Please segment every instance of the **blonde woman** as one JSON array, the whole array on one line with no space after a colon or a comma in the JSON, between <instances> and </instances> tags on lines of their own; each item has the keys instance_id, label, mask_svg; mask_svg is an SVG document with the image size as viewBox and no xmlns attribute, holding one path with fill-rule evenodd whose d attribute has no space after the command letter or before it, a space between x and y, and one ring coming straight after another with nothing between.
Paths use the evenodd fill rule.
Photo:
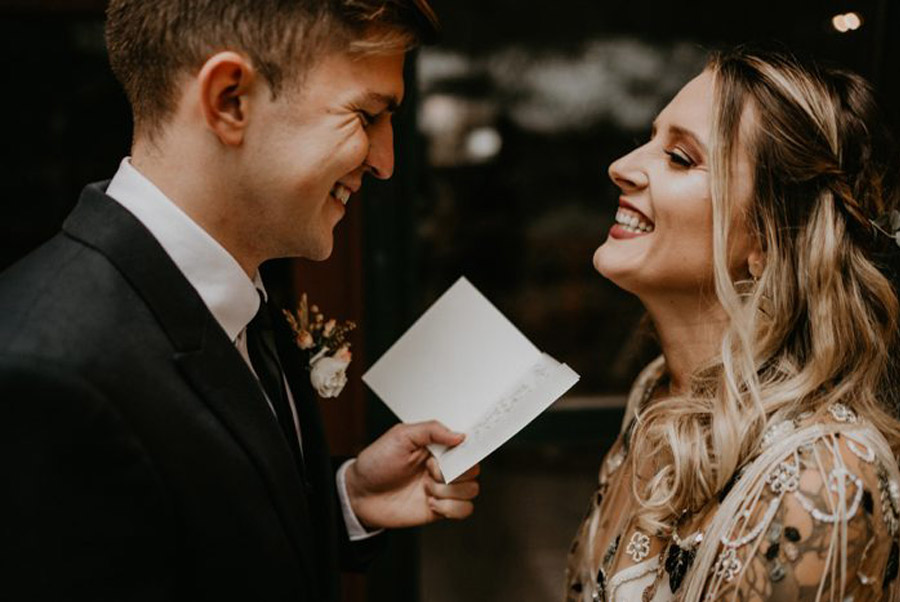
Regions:
<instances>
[{"instance_id":1,"label":"blonde woman","mask_svg":"<svg viewBox=\"0 0 900 602\"><path fill-rule=\"evenodd\" d=\"M807 67L787 56L739 50L713 56L705 70L685 86L656 119L650 141L613 163L608 172L621 191L615 224L593 258L597 271L644 302L664 354L642 372L630 394L623 430L600 469L600 486L570 552L566 596L569 601L760 600L898 600L900 477L897 466L900 434L891 361L897 356L898 299L877 258L894 243L889 217L897 202L897 164L867 84L856 75Z\"/></svg>"}]
</instances>

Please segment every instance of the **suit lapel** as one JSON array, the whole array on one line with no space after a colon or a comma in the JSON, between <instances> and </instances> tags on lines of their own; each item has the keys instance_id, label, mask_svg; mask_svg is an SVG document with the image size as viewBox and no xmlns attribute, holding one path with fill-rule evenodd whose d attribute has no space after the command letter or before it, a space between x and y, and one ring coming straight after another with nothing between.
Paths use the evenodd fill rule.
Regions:
<instances>
[{"instance_id":1,"label":"suit lapel","mask_svg":"<svg viewBox=\"0 0 900 602\"><path fill-rule=\"evenodd\" d=\"M288 326L284 320L276 320L274 329L277 351L291 391L299 418L304 451L304 458L307 470L312 472L307 476L317 489L330 483L330 475L324 474L330 466L330 458L320 413L318 407L318 398L310 383L305 356L299 352L293 341Z\"/></svg>"},{"instance_id":2,"label":"suit lapel","mask_svg":"<svg viewBox=\"0 0 900 602\"><path fill-rule=\"evenodd\" d=\"M151 234L126 210L103 193L105 186L94 184L86 188L76 208L63 225L64 232L105 255L118 269L147 304L175 347L174 362L211 411L239 443L263 477L272 501L290 538L307 568L316 565L309 544L313 536L305 492L289 449L260 389L242 358L195 291ZM315 575L307 575L309 581L316 581Z\"/></svg>"},{"instance_id":3,"label":"suit lapel","mask_svg":"<svg viewBox=\"0 0 900 602\"><path fill-rule=\"evenodd\" d=\"M279 356L293 396L300 422L307 478L312 484L312 495L319 498L312 510L317 519L315 525L318 547L325 552L319 556L320 570L325 574L336 574L339 569L336 563L338 555L338 541L341 536L337 531L338 519L337 514L338 502L335 489L334 478L324 427L318 407L318 397L310 383L309 374L306 368L306 356L297 349L286 320L275 320L275 340ZM331 599L336 599L338 592L332 588ZM330 581L327 585L333 588L335 584Z\"/></svg>"},{"instance_id":4,"label":"suit lapel","mask_svg":"<svg viewBox=\"0 0 900 602\"><path fill-rule=\"evenodd\" d=\"M311 525L305 492L290 451L256 382L246 375L247 366L222 334L228 345L207 342L200 349L176 353L174 357L176 364L207 405L240 444L264 478L271 495L271 499L306 566L313 562L308 545L311 538Z\"/></svg>"}]
</instances>

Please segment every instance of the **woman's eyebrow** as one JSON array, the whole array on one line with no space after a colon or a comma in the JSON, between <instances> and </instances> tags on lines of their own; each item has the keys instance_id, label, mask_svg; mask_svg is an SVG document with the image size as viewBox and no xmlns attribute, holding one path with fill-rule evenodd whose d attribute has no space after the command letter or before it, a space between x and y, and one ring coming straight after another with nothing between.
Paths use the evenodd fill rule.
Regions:
<instances>
[{"instance_id":1,"label":"woman's eyebrow","mask_svg":"<svg viewBox=\"0 0 900 602\"><path fill-rule=\"evenodd\" d=\"M690 130L681 126L675 125L670 125L668 129L671 134L677 137L685 138L692 142L702 153L707 154L707 150L706 146L696 134Z\"/></svg>"}]
</instances>

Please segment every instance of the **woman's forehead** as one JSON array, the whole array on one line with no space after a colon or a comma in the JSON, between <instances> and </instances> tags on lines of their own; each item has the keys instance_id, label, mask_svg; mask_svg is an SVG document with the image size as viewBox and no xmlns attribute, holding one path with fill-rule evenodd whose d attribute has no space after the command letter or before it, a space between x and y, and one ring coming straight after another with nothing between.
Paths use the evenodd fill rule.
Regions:
<instances>
[{"instance_id":1,"label":"woman's forehead","mask_svg":"<svg viewBox=\"0 0 900 602\"><path fill-rule=\"evenodd\" d=\"M659 115L657 119L658 126L667 128L673 126L691 131L707 145L709 141L712 116L714 89L714 76L709 70L705 70L685 85Z\"/></svg>"}]
</instances>

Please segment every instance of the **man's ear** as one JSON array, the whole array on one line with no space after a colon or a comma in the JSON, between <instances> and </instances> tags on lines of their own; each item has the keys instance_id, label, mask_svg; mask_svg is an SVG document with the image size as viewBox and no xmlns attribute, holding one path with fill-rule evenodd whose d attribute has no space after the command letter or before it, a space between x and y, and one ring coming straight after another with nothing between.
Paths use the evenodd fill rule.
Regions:
<instances>
[{"instance_id":1,"label":"man's ear","mask_svg":"<svg viewBox=\"0 0 900 602\"><path fill-rule=\"evenodd\" d=\"M249 60L234 51L222 51L209 58L202 67L198 75L200 108L208 127L219 139L222 143L231 146L239 146L243 141L248 121L250 105L249 91L258 79L256 72Z\"/></svg>"}]
</instances>

